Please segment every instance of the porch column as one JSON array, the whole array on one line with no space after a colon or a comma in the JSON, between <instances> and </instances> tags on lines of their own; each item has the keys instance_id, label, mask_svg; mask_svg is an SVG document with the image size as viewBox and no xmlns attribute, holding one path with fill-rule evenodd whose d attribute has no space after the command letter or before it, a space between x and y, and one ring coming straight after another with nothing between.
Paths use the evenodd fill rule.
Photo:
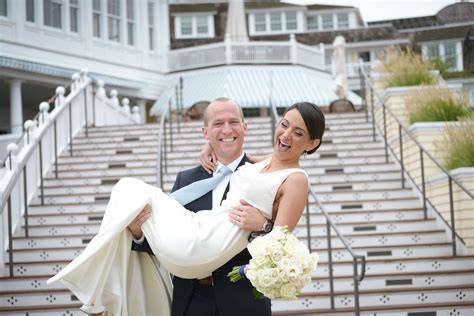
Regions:
<instances>
[{"instance_id":1,"label":"porch column","mask_svg":"<svg viewBox=\"0 0 474 316\"><path fill-rule=\"evenodd\" d=\"M142 99L138 99L137 101L137 105L139 108L140 117L141 119L141 123L145 124L147 121L148 112L147 114L146 111L146 100Z\"/></svg>"},{"instance_id":2,"label":"porch column","mask_svg":"<svg viewBox=\"0 0 474 316\"><path fill-rule=\"evenodd\" d=\"M22 81L18 79L12 79L10 82L10 117L11 133L22 133L23 129L22 101L21 88Z\"/></svg>"}]
</instances>

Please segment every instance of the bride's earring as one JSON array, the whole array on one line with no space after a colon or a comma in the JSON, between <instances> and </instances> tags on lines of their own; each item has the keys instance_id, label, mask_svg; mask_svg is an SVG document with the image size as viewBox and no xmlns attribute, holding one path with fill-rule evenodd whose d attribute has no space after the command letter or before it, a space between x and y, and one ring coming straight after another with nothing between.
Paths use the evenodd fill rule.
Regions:
<instances>
[{"instance_id":1,"label":"bride's earring","mask_svg":"<svg viewBox=\"0 0 474 316\"><path fill-rule=\"evenodd\" d=\"M305 158L306 158L307 152L305 149L303 153L304 157Z\"/></svg>"}]
</instances>

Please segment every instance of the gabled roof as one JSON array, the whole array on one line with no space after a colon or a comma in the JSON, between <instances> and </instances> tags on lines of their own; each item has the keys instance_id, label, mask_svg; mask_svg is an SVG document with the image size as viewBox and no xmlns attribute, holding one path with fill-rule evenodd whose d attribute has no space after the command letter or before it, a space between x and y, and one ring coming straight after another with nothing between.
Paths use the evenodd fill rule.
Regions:
<instances>
[{"instance_id":1,"label":"gabled roof","mask_svg":"<svg viewBox=\"0 0 474 316\"><path fill-rule=\"evenodd\" d=\"M416 42L437 41L439 40L459 38L464 39L469 30L470 29L474 29L474 22L473 25L469 26L464 25L464 26L449 27L433 29L434 30L426 30L413 32L411 35Z\"/></svg>"},{"instance_id":2,"label":"gabled roof","mask_svg":"<svg viewBox=\"0 0 474 316\"><path fill-rule=\"evenodd\" d=\"M393 25L397 29L407 29L427 27L434 26L442 25L435 16L425 16L426 17L403 18L405 19L388 20L369 22L368 21L368 25L373 26L385 24L389 24Z\"/></svg>"},{"instance_id":3,"label":"gabled roof","mask_svg":"<svg viewBox=\"0 0 474 316\"><path fill-rule=\"evenodd\" d=\"M335 9L355 9L355 7L351 6L332 5L322 5L316 4L314 5L307 5L306 7L307 9L312 11L314 10L318 10Z\"/></svg>"},{"instance_id":4,"label":"gabled roof","mask_svg":"<svg viewBox=\"0 0 474 316\"><path fill-rule=\"evenodd\" d=\"M284 7L302 7L304 6L289 3L285 3L277 1L259 1L257 2L245 2L245 9L249 10L277 8Z\"/></svg>"},{"instance_id":5,"label":"gabled roof","mask_svg":"<svg viewBox=\"0 0 474 316\"><path fill-rule=\"evenodd\" d=\"M212 12L216 11L216 7L214 4L206 3L202 3L198 4L192 4L194 5L186 4L180 4L170 5L169 8L170 14L177 13L185 13L206 12Z\"/></svg>"},{"instance_id":6,"label":"gabled roof","mask_svg":"<svg viewBox=\"0 0 474 316\"><path fill-rule=\"evenodd\" d=\"M296 35L297 41L308 45L313 45L316 43L332 44L336 36L344 36L346 43L385 40L402 39L407 37L405 34L400 34L395 27L384 25L386 26L375 27L377 26L354 29L339 30L316 32L300 33Z\"/></svg>"},{"instance_id":7,"label":"gabled roof","mask_svg":"<svg viewBox=\"0 0 474 316\"><path fill-rule=\"evenodd\" d=\"M450 24L468 22L474 22L474 3L470 2L461 2L449 5L440 10L436 15L430 16L425 16L401 19L385 20L370 22L367 24L370 25L391 24L398 29L408 29L429 27Z\"/></svg>"}]
</instances>

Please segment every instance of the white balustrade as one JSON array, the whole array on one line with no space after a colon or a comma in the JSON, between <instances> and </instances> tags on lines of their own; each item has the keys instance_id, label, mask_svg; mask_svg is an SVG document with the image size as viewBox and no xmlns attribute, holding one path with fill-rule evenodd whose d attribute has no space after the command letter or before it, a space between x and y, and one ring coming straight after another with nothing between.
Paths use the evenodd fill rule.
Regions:
<instances>
[{"instance_id":1,"label":"white balustrade","mask_svg":"<svg viewBox=\"0 0 474 316\"><path fill-rule=\"evenodd\" d=\"M177 49L170 51L168 55L168 71L177 71L189 69L229 64L299 64L320 70L324 69L324 47L314 47L297 43L294 36L290 36L290 40L278 42L272 41L232 42L229 37L226 37L224 42L196 46L196 47Z\"/></svg>"},{"instance_id":2,"label":"white balustrade","mask_svg":"<svg viewBox=\"0 0 474 316\"><path fill-rule=\"evenodd\" d=\"M87 69L83 69L80 74L76 73L72 76L71 89L70 95L65 96L66 89L60 86L56 88L56 98L54 104L54 109L50 112L50 105L46 102L42 102L39 106L40 111L34 120L29 120L24 123L25 132L18 141L7 146L8 157L5 162L5 167L0 170L0 225L2 229L0 235L0 243L3 247L2 255L0 255L0 275L7 275L5 262L9 245L9 237L8 210L10 204L13 237L26 233L20 229L26 209L25 202L29 203L35 196L41 201L41 191L38 190L38 185L41 189L42 180L48 172L55 176L55 162L59 154L65 151L73 155L74 149L71 139L87 125L101 126L106 125L137 124L141 121L138 107L134 107L130 111L129 100L125 98L122 101L123 107L120 106L117 90L112 90L110 98L107 98L102 80L97 82L97 92L94 96L93 80L89 78Z\"/></svg>"}]
</instances>

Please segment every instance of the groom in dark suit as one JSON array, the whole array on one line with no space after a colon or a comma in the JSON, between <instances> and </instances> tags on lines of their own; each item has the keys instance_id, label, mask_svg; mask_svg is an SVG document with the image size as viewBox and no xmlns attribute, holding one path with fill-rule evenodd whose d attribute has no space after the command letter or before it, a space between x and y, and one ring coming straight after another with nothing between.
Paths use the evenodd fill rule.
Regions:
<instances>
[{"instance_id":1,"label":"groom in dark suit","mask_svg":"<svg viewBox=\"0 0 474 316\"><path fill-rule=\"evenodd\" d=\"M227 276L228 272L235 266L247 264L251 258L249 252L245 249L204 279L184 279L177 277L173 278L173 291L172 316L271 316L270 300L266 298L262 299L254 299L251 283L245 278L236 283L232 283ZM226 165L233 171L245 163L249 161L243 150L244 137L247 131L247 126L244 120L241 108L235 101L227 98L219 98L210 103L204 114L204 126L202 130L203 136L209 141L217 159L216 172L221 165ZM212 209L213 205L220 205L226 195L229 188L230 174L220 182L217 187L203 196L184 206L188 209L195 212L207 209ZM172 192L191 183L212 176L201 165L178 173ZM131 246L134 250L151 252L147 242L143 238L140 226L148 218L144 216L135 220L129 227L137 241ZM260 231L266 219L254 209L254 217L249 217L249 223L247 228L253 227L255 231Z\"/></svg>"}]
</instances>

